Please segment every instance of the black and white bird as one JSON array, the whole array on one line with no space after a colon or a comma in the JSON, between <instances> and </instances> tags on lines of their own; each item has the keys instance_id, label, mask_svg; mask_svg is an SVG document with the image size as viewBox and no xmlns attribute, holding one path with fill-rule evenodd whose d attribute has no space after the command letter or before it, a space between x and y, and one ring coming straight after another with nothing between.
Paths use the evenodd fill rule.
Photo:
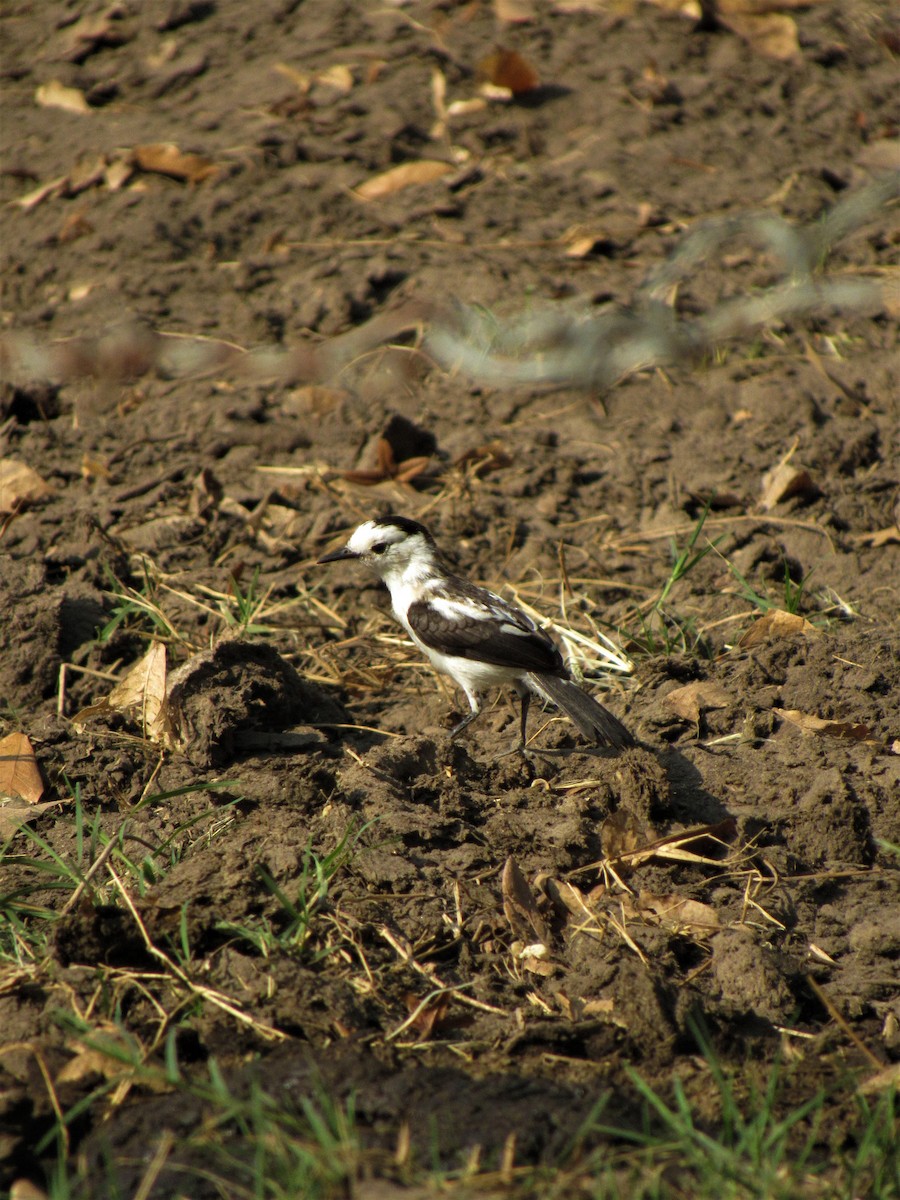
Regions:
<instances>
[{"instance_id":1,"label":"black and white bird","mask_svg":"<svg viewBox=\"0 0 900 1200\"><path fill-rule=\"evenodd\" d=\"M631 733L608 711L573 682L558 646L526 613L495 594L452 573L428 530L418 522L399 516L389 516L361 524L343 547L320 558L320 564L354 558L377 573L390 591L394 614L415 643L438 671L450 675L467 696L471 711L450 733L455 737L481 713L481 696L487 689L512 683L521 697L521 745L525 746L527 714L532 693L559 706L590 742L619 749L635 744Z\"/></svg>"}]
</instances>

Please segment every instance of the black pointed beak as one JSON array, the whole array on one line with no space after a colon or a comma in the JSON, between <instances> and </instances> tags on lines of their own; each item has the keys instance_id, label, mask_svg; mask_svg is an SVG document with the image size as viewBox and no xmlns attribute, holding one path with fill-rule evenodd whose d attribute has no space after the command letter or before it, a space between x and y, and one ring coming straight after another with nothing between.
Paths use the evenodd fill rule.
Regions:
<instances>
[{"instance_id":1,"label":"black pointed beak","mask_svg":"<svg viewBox=\"0 0 900 1200\"><path fill-rule=\"evenodd\" d=\"M342 560L358 558L358 554L350 550L348 547L344 546L323 556L317 560L317 565L319 565Z\"/></svg>"}]
</instances>

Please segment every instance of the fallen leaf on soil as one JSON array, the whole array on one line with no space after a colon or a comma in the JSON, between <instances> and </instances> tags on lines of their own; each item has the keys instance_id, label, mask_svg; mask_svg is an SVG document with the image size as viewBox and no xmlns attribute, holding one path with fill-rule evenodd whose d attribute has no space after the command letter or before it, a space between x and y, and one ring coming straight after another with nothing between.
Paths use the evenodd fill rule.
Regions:
<instances>
[{"instance_id":1,"label":"fallen leaf on soil","mask_svg":"<svg viewBox=\"0 0 900 1200\"><path fill-rule=\"evenodd\" d=\"M815 627L806 619L796 614L792 614L782 610L772 609L752 623L735 645L739 647L746 648L775 639L792 637L798 634L809 636L816 632Z\"/></svg>"},{"instance_id":2,"label":"fallen leaf on soil","mask_svg":"<svg viewBox=\"0 0 900 1200\"><path fill-rule=\"evenodd\" d=\"M31 821L46 811L63 802L58 800L35 804L23 803L19 799L14 798L0 804L0 839L7 839L13 836L21 826Z\"/></svg>"},{"instance_id":3,"label":"fallen leaf on soil","mask_svg":"<svg viewBox=\"0 0 900 1200\"><path fill-rule=\"evenodd\" d=\"M900 527L893 525L876 531L854 536L851 540L860 545L866 545L876 549L889 544L900 543Z\"/></svg>"},{"instance_id":4,"label":"fallen leaf on soil","mask_svg":"<svg viewBox=\"0 0 900 1200\"><path fill-rule=\"evenodd\" d=\"M120 190L134 174L134 164L128 158L117 158L108 164L104 173L104 181L108 189L114 192Z\"/></svg>"},{"instance_id":5,"label":"fallen leaf on soil","mask_svg":"<svg viewBox=\"0 0 900 1200\"><path fill-rule=\"evenodd\" d=\"M439 160L424 159L401 164L370 178L359 185L352 191L356 196L364 200L379 199L412 186L417 186L429 183L455 170L452 164Z\"/></svg>"},{"instance_id":6,"label":"fallen leaf on soil","mask_svg":"<svg viewBox=\"0 0 900 1200\"><path fill-rule=\"evenodd\" d=\"M476 67L476 74L479 80L497 87L508 89L513 95L519 95L535 89L540 86L540 78L535 68L520 53L499 46L496 51L480 60Z\"/></svg>"},{"instance_id":7,"label":"fallen leaf on soil","mask_svg":"<svg viewBox=\"0 0 900 1200\"><path fill-rule=\"evenodd\" d=\"M116 1079L132 1073L134 1069L130 1062L123 1061L123 1055L131 1056L135 1049L133 1041L112 1023L101 1026L100 1036L111 1045L108 1053L100 1046L75 1042L68 1045L74 1052L74 1057L64 1064L56 1077L56 1084L78 1082L92 1075L99 1075L107 1079Z\"/></svg>"},{"instance_id":8,"label":"fallen leaf on soil","mask_svg":"<svg viewBox=\"0 0 900 1200\"><path fill-rule=\"evenodd\" d=\"M789 15L777 12L760 13L743 10L736 3L733 10L730 0L719 0L719 21L747 43L756 53L782 61L787 61L800 56L799 38L796 23Z\"/></svg>"},{"instance_id":9,"label":"fallen leaf on soil","mask_svg":"<svg viewBox=\"0 0 900 1200\"><path fill-rule=\"evenodd\" d=\"M9 1200L48 1200L47 1193L29 1180L24 1178L14 1180L11 1186L9 1194Z\"/></svg>"},{"instance_id":10,"label":"fallen leaf on soil","mask_svg":"<svg viewBox=\"0 0 900 1200\"><path fill-rule=\"evenodd\" d=\"M797 727L805 734L815 736L826 736L863 741L871 739L871 731L865 724L822 718L814 714L808 714L798 710L786 710L776 707L772 710L784 720Z\"/></svg>"},{"instance_id":11,"label":"fallen leaf on soil","mask_svg":"<svg viewBox=\"0 0 900 1200\"><path fill-rule=\"evenodd\" d=\"M545 947L548 943L549 937L545 922L537 907L536 901L531 889L513 857L509 856L505 864L501 884L504 914L513 932L518 938L531 939L532 934L536 934L538 939Z\"/></svg>"},{"instance_id":12,"label":"fallen leaf on soil","mask_svg":"<svg viewBox=\"0 0 900 1200\"><path fill-rule=\"evenodd\" d=\"M157 642L112 690L104 700L79 711L72 719L75 724L82 724L91 719L116 711L139 717L144 735L152 741L170 745L173 737L172 725L167 698L167 669L165 644Z\"/></svg>"},{"instance_id":13,"label":"fallen leaf on soil","mask_svg":"<svg viewBox=\"0 0 900 1200\"><path fill-rule=\"evenodd\" d=\"M707 0L706 6L698 0L648 0L666 12L676 12L693 20L703 18L705 6L719 23L741 37L758 53L784 61L799 55L799 42L795 21L780 10L798 7L808 7L817 0Z\"/></svg>"},{"instance_id":14,"label":"fallen leaf on soil","mask_svg":"<svg viewBox=\"0 0 900 1200\"><path fill-rule=\"evenodd\" d=\"M858 1088L859 1092L865 1096L890 1089L900 1089L900 1063L892 1063L867 1078Z\"/></svg>"},{"instance_id":15,"label":"fallen leaf on soil","mask_svg":"<svg viewBox=\"0 0 900 1200\"><path fill-rule=\"evenodd\" d=\"M500 441L494 441L466 451L454 461L454 466L458 469L465 469L478 478L482 478L493 471L505 469L512 465L513 460Z\"/></svg>"},{"instance_id":16,"label":"fallen leaf on soil","mask_svg":"<svg viewBox=\"0 0 900 1200\"><path fill-rule=\"evenodd\" d=\"M178 146L172 143L156 143L136 146L133 152L133 160L136 166L145 172L160 174L193 184L197 184L220 173L221 168L210 160L200 155L181 151Z\"/></svg>"},{"instance_id":17,"label":"fallen leaf on soil","mask_svg":"<svg viewBox=\"0 0 900 1200\"><path fill-rule=\"evenodd\" d=\"M708 709L717 709L729 707L733 702L732 698L726 690L712 681L699 681L676 688L664 697L665 704L672 709L675 714L693 723L699 722L701 712Z\"/></svg>"},{"instance_id":18,"label":"fallen leaf on soil","mask_svg":"<svg viewBox=\"0 0 900 1200\"><path fill-rule=\"evenodd\" d=\"M708 936L723 929L715 910L709 905L675 893L659 894L642 891L636 900L626 896L622 902L625 915L641 919L654 918L665 924L703 936Z\"/></svg>"},{"instance_id":19,"label":"fallen leaf on soil","mask_svg":"<svg viewBox=\"0 0 900 1200\"><path fill-rule=\"evenodd\" d=\"M29 211L36 207L46 199L52 196L62 194L68 185L68 175L63 175L39 186L27 194L16 199L13 203L24 211Z\"/></svg>"},{"instance_id":20,"label":"fallen leaf on soil","mask_svg":"<svg viewBox=\"0 0 900 1200\"><path fill-rule=\"evenodd\" d=\"M383 430L375 446L376 465L372 468L343 471L339 477L349 482L365 485L373 485L387 481L410 484L427 469L431 456L438 447L433 434L401 416L394 415Z\"/></svg>"},{"instance_id":21,"label":"fallen leaf on soil","mask_svg":"<svg viewBox=\"0 0 900 1200\"><path fill-rule=\"evenodd\" d=\"M82 92L75 88L65 86L57 79L38 87L35 94L36 101L39 106L49 108L57 108L74 113L86 114L92 111Z\"/></svg>"},{"instance_id":22,"label":"fallen leaf on soil","mask_svg":"<svg viewBox=\"0 0 900 1200\"><path fill-rule=\"evenodd\" d=\"M808 471L804 468L790 463L797 446L796 440L785 456L769 471L764 474L761 483L762 494L759 507L764 511L769 511L779 503L797 495L810 496L815 495L818 491Z\"/></svg>"},{"instance_id":23,"label":"fallen leaf on soil","mask_svg":"<svg viewBox=\"0 0 900 1200\"><path fill-rule=\"evenodd\" d=\"M646 828L632 812L625 808L620 808L605 819L601 827L601 843L605 857L611 860L615 860L649 842L649 834Z\"/></svg>"},{"instance_id":24,"label":"fallen leaf on soil","mask_svg":"<svg viewBox=\"0 0 900 1200\"><path fill-rule=\"evenodd\" d=\"M28 804L37 804L44 790L44 785L33 748L26 734L15 732L0 739L0 796L23 798Z\"/></svg>"},{"instance_id":25,"label":"fallen leaf on soil","mask_svg":"<svg viewBox=\"0 0 900 1200\"><path fill-rule=\"evenodd\" d=\"M692 844L710 839L717 847L729 850L727 843L735 836L736 824L732 817L717 823L697 826L627 849L618 849L614 856L608 852L605 859L578 870L601 869L612 860L617 867L626 866L633 869L654 858L707 864L720 866L722 861L686 848ZM603 823L602 835L606 836L607 821Z\"/></svg>"},{"instance_id":26,"label":"fallen leaf on soil","mask_svg":"<svg viewBox=\"0 0 900 1200\"><path fill-rule=\"evenodd\" d=\"M67 216L56 236L57 244L65 244L93 232L94 227L87 218L84 209L80 209ZM70 299L72 294L70 289Z\"/></svg>"},{"instance_id":27,"label":"fallen leaf on soil","mask_svg":"<svg viewBox=\"0 0 900 1200\"><path fill-rule=\"evenodd\" d=\"M428 1041L433 1035L445 1023L450 1010L450 999L446 996L441 996L420 1008L421 1000L415 993L406 992L403 999L409 1013L416 1014L410 1025L419 1032L419 1042Z\"/></svg>"},{"instance_id":28,"label":"fallen leaf on soil","mask_svg":"<svg viewBox=\"0 0 900 1200\"><path fill-rule=\"evenodd\" d=\"M53 489L28 465L17 460L3 457L0 461L0 513L9 513L18 511L23 505L45 499L53 494Z\"/></svg>"},{"instance_id":29,"label":"fallen leaf on soil","mask_svg":"<svg viewBox=\"0 0 900 1200\"><path fill-rule=\"evenodd\" d=\"M316 75L315 81L324 86L331 87L341 94L347 94L353 89L354 81L351 69L346 64L337 64Z\"/></svg>"},{"instance_id":30,"label":"fallen leaf on soil","mask_svg":"<svg viewBox=\"0 0 900 1200\"><path fill-rule=\"evenodd\" d=\"M494 0L494 11L496 19L503 22L514 23L528 22L535 17L535 0Z\"/></svg>"}]
</instances>

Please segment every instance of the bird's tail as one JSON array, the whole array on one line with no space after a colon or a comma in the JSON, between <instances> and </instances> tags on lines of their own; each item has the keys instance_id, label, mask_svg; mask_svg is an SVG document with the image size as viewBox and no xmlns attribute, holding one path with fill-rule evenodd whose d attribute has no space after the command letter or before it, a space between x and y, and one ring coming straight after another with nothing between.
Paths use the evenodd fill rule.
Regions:
<instances>
[{"instance_id":1,"label":"bird's tail","mask_svg":"<svg viewBox=\"0 0 900 1200\"><path fill-rule=\"evenodd\" d=\"M530 673L525 677L530 689L543 699L556 705L572 720L584 737L598 745L608 745L620 749L636 744L633 736L616 717L573 682L564 678L538 673Z\"/></svg>"}]
</instances>

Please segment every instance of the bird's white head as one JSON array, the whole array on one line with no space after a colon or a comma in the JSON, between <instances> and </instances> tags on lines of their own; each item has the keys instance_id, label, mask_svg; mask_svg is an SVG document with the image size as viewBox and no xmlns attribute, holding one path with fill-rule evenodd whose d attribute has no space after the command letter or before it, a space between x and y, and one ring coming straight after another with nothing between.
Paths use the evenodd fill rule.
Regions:
<instances>
[{"instance_id":1,"label":"bird's white head","mask_svg":"<svg viewBox=\"0 0 900 1200\"><path fill-rule=\"evenodd\" d=\"M437 548L431 535L424 526L408 518L393 515L365 522L358 527L344 546L320 558L319 564L355 558L374 571L388 583L403 578L409 580L413 575L428 575L439 558Z\"/></svg>"}]
</instances>

